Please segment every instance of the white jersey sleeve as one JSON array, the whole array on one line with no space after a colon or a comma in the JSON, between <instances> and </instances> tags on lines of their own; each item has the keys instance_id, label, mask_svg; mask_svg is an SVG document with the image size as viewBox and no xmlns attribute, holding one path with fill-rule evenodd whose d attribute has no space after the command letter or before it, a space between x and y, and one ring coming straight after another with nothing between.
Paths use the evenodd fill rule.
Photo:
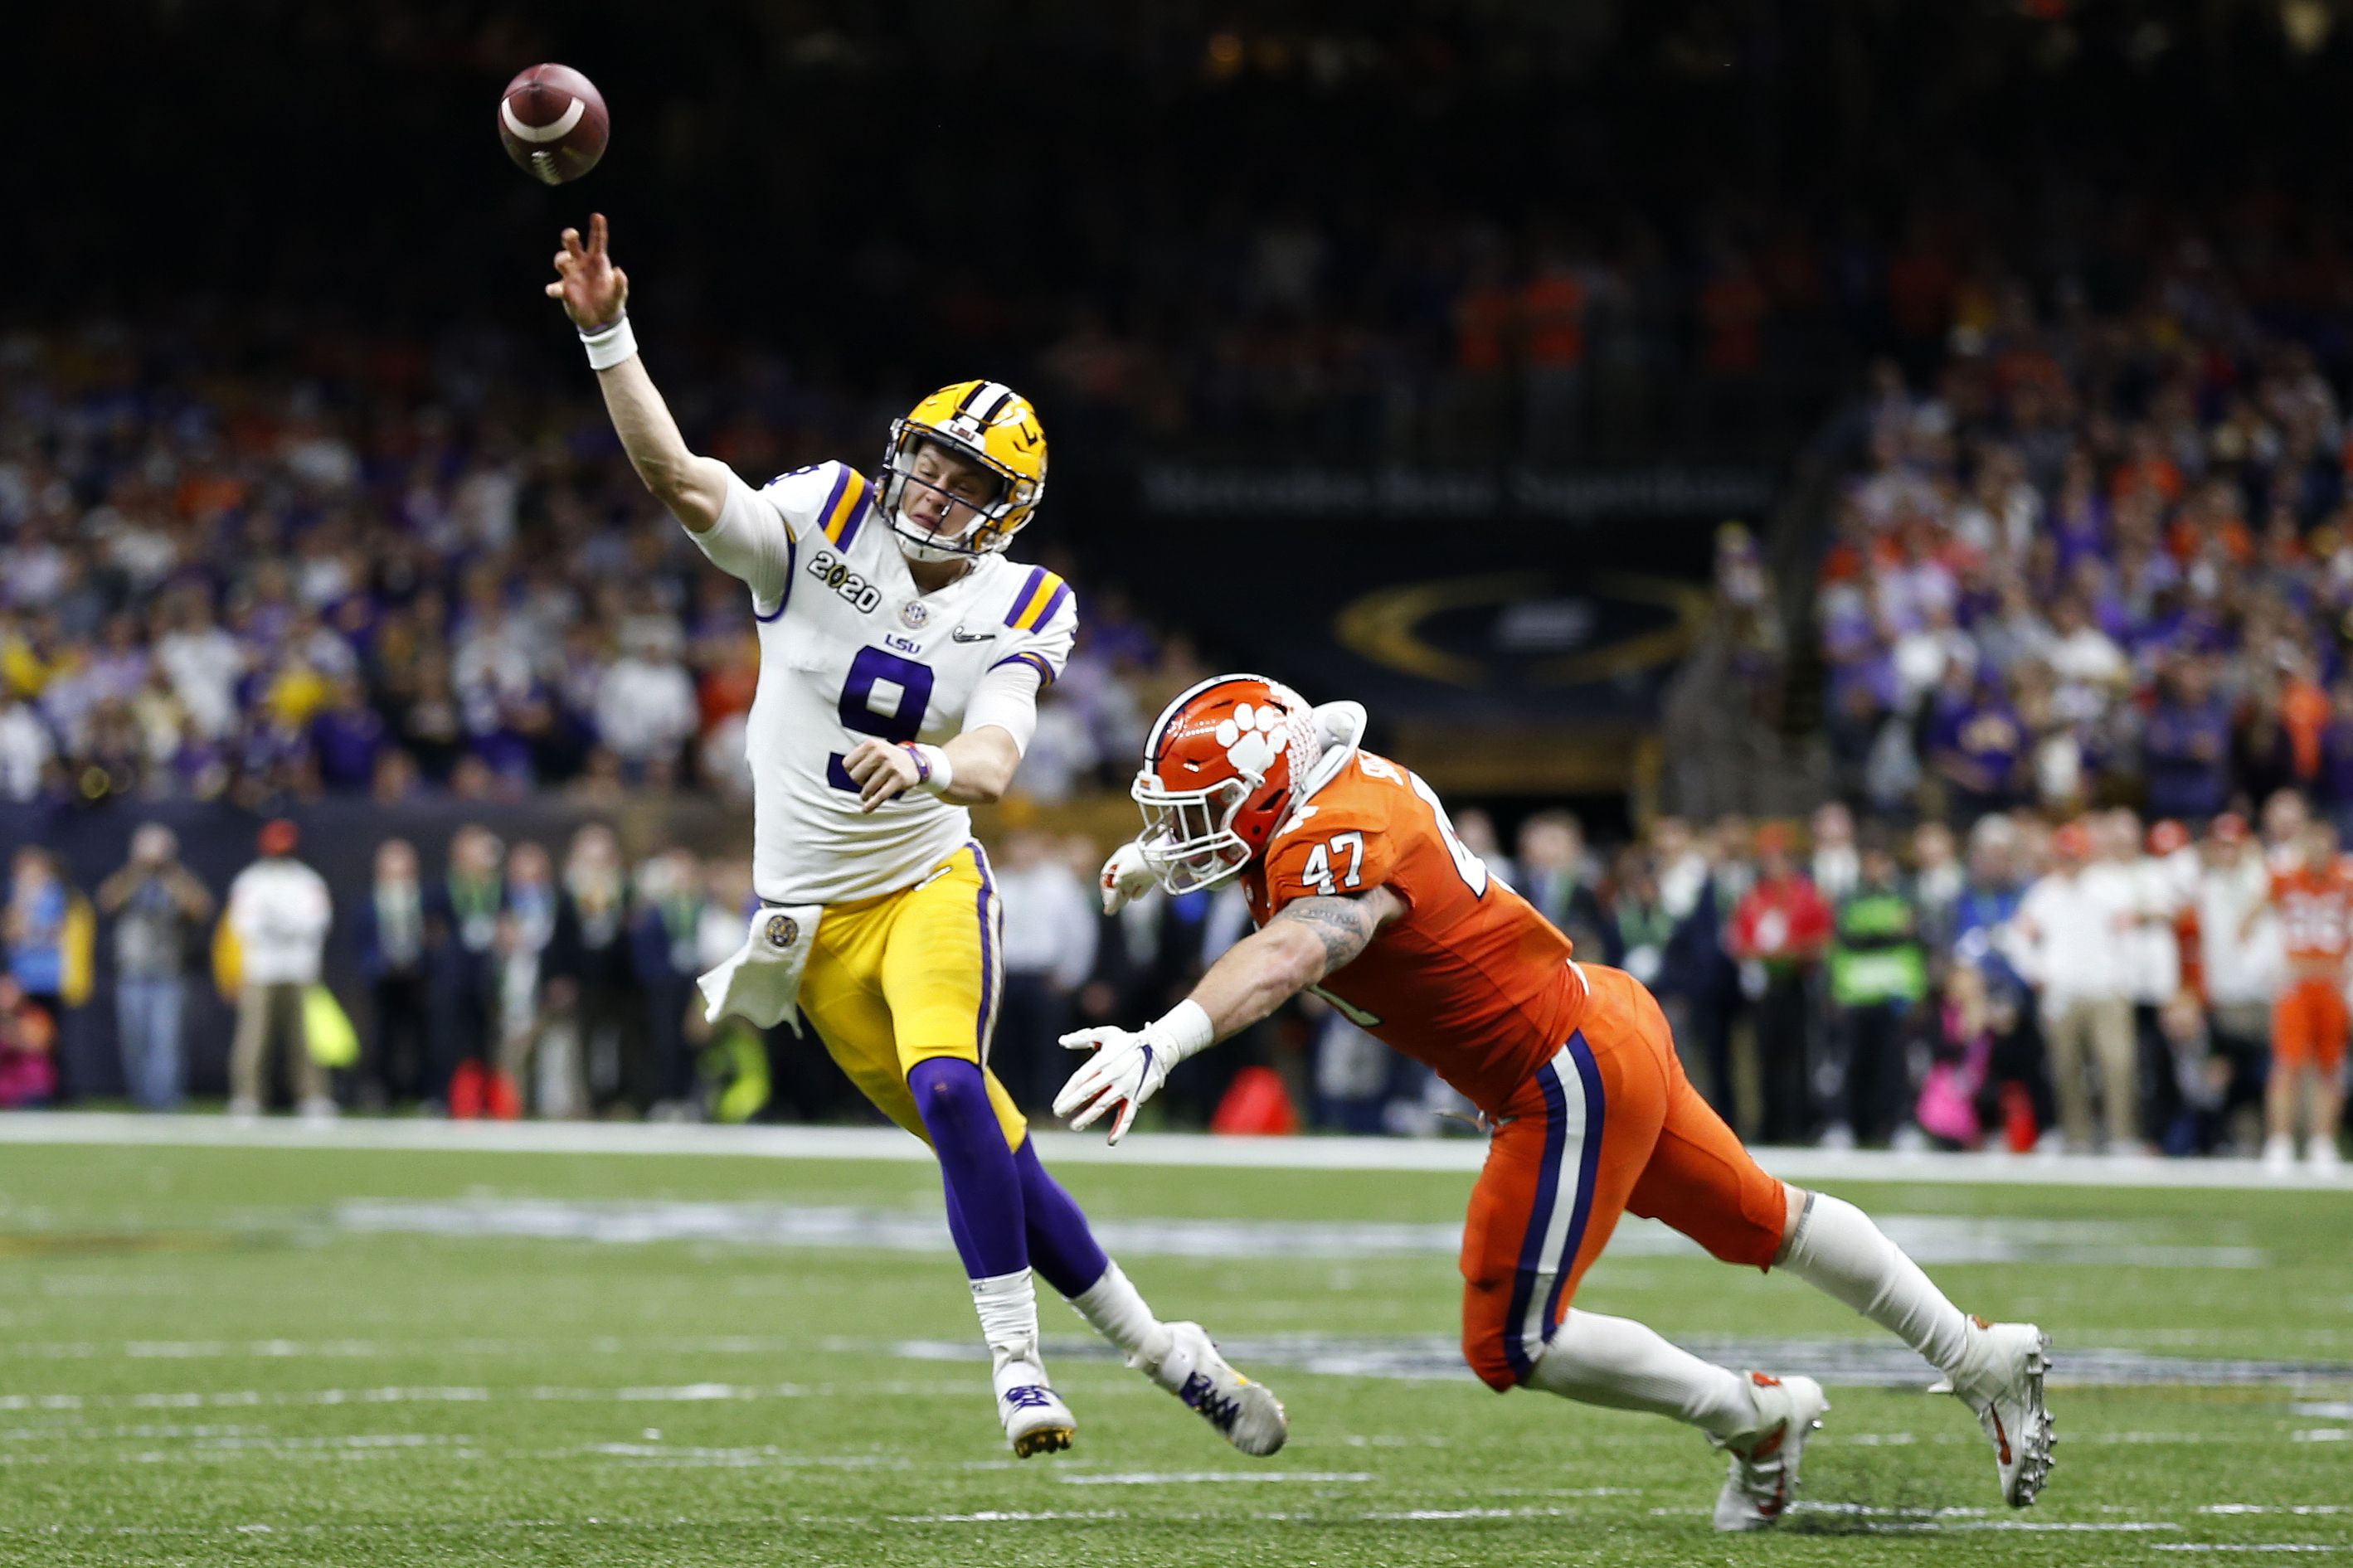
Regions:
<instances>
[{"instance_id":1,"label":"white jersey sleeve","mask_svg":"<svg viewBox=\"0 0 2353 1568\"><path fill-rule=\"evenodd\" d=\"M1031 568L1018 588L1003 621L1013 636L991 665L992 668L1018 663L1036 671L1040 689L1060 679L1074 643L1078 621L1077 595L1059 574L1041 567Z\"/></svg>"},{"instance_id":2,"label":"white jersey sleeve","mask_svg":"<svg viewBox=\"0 0 2353 1568\"><path fill-rule=\"evenodd\" d=\"M1060 675L1074 642L1077 621L1076 596L1058 574L1034 567L1018 588L1005 619L1014 639L990 665L977 683L965 710L965 728L967 731L992 724L1012 734L1018 751L1025 752L1037 726L1037 696Z\"/></svg>"},{"instance_id":3,"label":"white jersey sleeve","mask_svg":"<svg viewBox=\"0 0 2353 1568\"><path fill-rule=\"evenodd\" d=\"M864 477L842 463L829 461L786 474L757 491L731 473L726 502L712 530L691 535L709 560L750 587L756 613L765 617L776 615L788 596L799 545L818 535L839 543L847 526L858 517L870 488Z\"/></svg>"}]
</instances>

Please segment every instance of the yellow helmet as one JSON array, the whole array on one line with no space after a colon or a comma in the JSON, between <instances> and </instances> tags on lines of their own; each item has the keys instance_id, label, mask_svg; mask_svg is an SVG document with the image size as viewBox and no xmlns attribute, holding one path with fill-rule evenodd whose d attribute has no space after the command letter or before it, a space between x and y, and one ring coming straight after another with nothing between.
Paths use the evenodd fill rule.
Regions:
<instances>
[{"instance_id":1,"label":"yellow helmet","mask_svg":"<svg viewBox=\"0 0 2353 1568\"><path fill-rule=\"evenodd\" d=\"M882 466L881 511L907 553L922 560L936 561L975 557L1003 549L1030 519L1043 497L1047 472L1047 447L1042 428L1029 402L1001 384L976 379L946 386L922 399L907 416L892 422ZM904 524L900 505L916 453L925 442L934 442L995 473L1002 483L997 498L976 509L973 522L952 538Z\"/></svg>"}]
</instances>

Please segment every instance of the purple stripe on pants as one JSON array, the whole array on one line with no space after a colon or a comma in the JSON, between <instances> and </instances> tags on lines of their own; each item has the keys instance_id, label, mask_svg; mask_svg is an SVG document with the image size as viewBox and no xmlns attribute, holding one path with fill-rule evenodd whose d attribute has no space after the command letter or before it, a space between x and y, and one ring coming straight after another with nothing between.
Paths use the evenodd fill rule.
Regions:
<instances>
[{"instance_id":1,"label":"purple stripe on pants","mask_svg":"<svg viewBox=\"0 0 2353 1568\"><path fill-rule=\"evenodd\" d=\"M982 1065L987 1062L997 1000L993 941L993 909L996 900L993 876L984 849L977 840L968 841L982 883L976 900L981 942L982 982L982 1000L976 1022L976 1049Z\"/></svg>"}]
</instances>

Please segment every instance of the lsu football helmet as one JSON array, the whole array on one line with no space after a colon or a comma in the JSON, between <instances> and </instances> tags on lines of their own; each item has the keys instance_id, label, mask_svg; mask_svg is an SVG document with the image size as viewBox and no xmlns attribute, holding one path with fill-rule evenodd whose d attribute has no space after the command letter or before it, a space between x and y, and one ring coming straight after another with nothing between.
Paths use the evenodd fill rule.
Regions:
<instances>
[{"instance_id":1,"label":"lsu football helmet","mask_svg":"<svg viewBox=\"0 0 2353 1568\"><path fill-rule=\"evenodd\" d=\"M908 415L892 422L882 466L881 510L905 554L927 563L972 558L1004 549L1034 513L1044 494L1048 462L1046 440L1032 405L1012 390L994 381L974 380L945 386L922 399ZM972 521L953 535L935 533L907 520L903 513L906 487L912 482L914 458L926 442L935 442L959 457L982 466L1000 480L996 497L975 507Z\"/></svg>"},{"instance_id":2,"label":"lsu football helmet","mask_svg":"<svg viewBox=\"0 0 2353 1568\"><path fill-rule=\"evenodd\" d=\"M1240 873L1262 853L1314 769L1324 748L1314 710L1299 694L1279 682L1252 674L1227 674L1203 681L1176 698L1155 723L1146 744L1145 763L1130 790L1144 814L1145 830L1137 843L1145 862L1164 889L1176 894L1214 887Z\"/></svg>"}]
</instances>

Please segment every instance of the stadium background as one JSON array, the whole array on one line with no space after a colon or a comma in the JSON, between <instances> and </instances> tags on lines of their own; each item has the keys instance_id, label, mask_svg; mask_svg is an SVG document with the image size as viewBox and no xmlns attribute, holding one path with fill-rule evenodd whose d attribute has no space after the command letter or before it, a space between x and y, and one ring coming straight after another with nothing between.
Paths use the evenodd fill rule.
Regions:
<instances>
[{"instance_id":1,"label":"stadium background","mask_svg":"<svg viewBox=\"0 0 2353 1568\"><path fill-rule=\"evenodd\" d=\"M1096 922L1087 883L1134 813L1124 792L1136 728L1195 668L1261 664L1319 699L1350 696L1586 952L1651 970L1688 1059L1777 1174L1857 1203L1966 1310L2051 1329L2063 1468L2031 1512L2000 1508L1979 1432L1907 1351L1787 1272L1725 1268L1662 1226L1628 1218L1577 1295L1716 1363L1820 1376L1836 1405L1768 1555L1787 1564L2076 1564L2345 1552L2353 1384L2345 1177L2187 1152L2248 1152L2270 984L2235 917L2167 932L2190 1005L2138 1007L2126 1159L2025 1153L2061 1120L2035 1009L1996 933L2052 857L2052 826L2089 816L2111 862L2210 915L2256 900L2295 801L2340 820L2353 798L2353 708L2342 712L2353 254L2345 193L2353 0L1579 0L690 4L97 0L8 12L0 47L0 1101L55 1101L0 1114L0 1562L52 1564L1658 1564L1725 1557L1706 1510L1724 1458L1667 1422L1478 1386L1459 1352L1461 1217L1485 1145L1377 1047L1305 1009L1187 1066L1124 1143L1040 1129L1038 1146L1162 1313L1198 1320L1290 1405L1292 1441L1270 1461L1235 1456L1046 1301L1046 1355L1082 1426L1073 1453L1008 1458L928 1151L864 1114L815 1049L685 1030L686 924L736 937L748 821L726 754L749 679L739 587L708 567L627 471L572 334L539 291L560 226L609 214L649 364L695 439L754 479L825 456L871 467L887 421L935 384L983 373L1035 396L1054 447L1053 490L1026 546L1075 580L1088 638L1044 713L1016 802L986 813L1018 964L996 1050L1031 1097L1060 1079L1055 1016L1150 1017L1236 923L1211 900ZM367 1053L332 1079L341 1118L219 1115L232 1014L208 976L209 916L177 952L189 1115L127 1098L111 885L140 823L163 822L215 900L282 816L336 897L326 972ZM500 84L547 58L586 69L613 108L612 151L580 185L539 189L492 142ZM1736 952L1814 890L1847 917L1913 923L1876 992L1841 987L1826 955ZM418 1115L465 1042L533 1047L528 1121ZM438 925L387 985L374 858L391 837L415 844ZM1425 1137L1198 1137L1241 1068L1273 1068L1309 1126ZM1902 852L1901 887L1862 900L1848 884L1875 846ZM1930 1137L1970 1153L1823 1147ZM2189 848L2154 854L2142 828L2179 820ZM448 876L487 845L499 877Z\"/></svg>"},{"instance_id":2,"label":"stadium background","mask_svg":"<svg viewBox=\"0 0 2353 1568\"><path fill-rule=\"evenodd\" d=\"M1055 445L1036 547L1084 595L1089 639L1033 799L1003 815L1066 836L1124 831L1120 793L1135 721L1191 670L1229 662L1289 675L1313 696L1357 696L1375 736L1474 811L1508 855L1525 821L1575 807L1599 852L1642 843L1661 815L1701 824L1721 863L1746 877L1755 818L1799 819L1841 795L1893 828L1994 805L2149 805L2138 731L2181 647L2213 655L2232 710L2232 764L2193 822L2286 783L2337 805L2337 752L2273 677L2246 605L2123 614L2133 673L2043 730L2073 729L2073 795L2046 788L2038 750L2009 798L1957 799L1961 720L2024 710L2025 693L1918 719L1929 696L1905 658L1949 636L1898 567L1933 556L1965 608L1996 595L1957 539L1987 452L2027 452L2057 565L2018 563L2035 614L2084 560L2119 562L2105 521L2079 546L2060 517L2066 453L2080 447L2120 500L2145 457L2175 471L2158 485L2169 554L2275 574L2287 610L2255 629L2307 655L2306 685L2337 670L2337 396L2348 373L2340 164L2349 46L2328 5L618 6L93 5L24 17L2 62L0 202L20 216L0 317L5 629L13 694L2 841L56 848L83 890L119 865L137 821L178 825L186 854L216 894L248 857L253 828L285 814L347 907L365 898L367 856L396 832L438 873L451 830L475 821L556 849L583 820L613 821L633 863L672 843L725 858L745 836L723 742L746 696L734 586L706 568L642 494L614 447L576 350L537 293L551 236L607 211L638 289L636 319L691 437L754 477L834 455L867 458L887 419L919 391L980 368L1038 397ZM488 96L519 61L561 58L603 87L617 126L606 163L557 191L522 181L491 149ZM149 658L192 597L230 624L232 711L189 724ZM631 742L598 733L596 679L676 655L694 673L693 735ZM121 1090L103 925L60 1058L69 1099ZM2243 406L2277 455L2211 465L2237 482L2243 520L2197 510L2198 473ZM190 1082L218 1089L227 1014L194 987ZM1906 608L1859 633L1831 611L1865 577ZM346 922L331 974L364 1034L367 989ZM1307 1098L1309 1020L1260 1047ZM1588 848L1582 879L1613 906L1629 867Z\"/></svg>"}]
</instances>

